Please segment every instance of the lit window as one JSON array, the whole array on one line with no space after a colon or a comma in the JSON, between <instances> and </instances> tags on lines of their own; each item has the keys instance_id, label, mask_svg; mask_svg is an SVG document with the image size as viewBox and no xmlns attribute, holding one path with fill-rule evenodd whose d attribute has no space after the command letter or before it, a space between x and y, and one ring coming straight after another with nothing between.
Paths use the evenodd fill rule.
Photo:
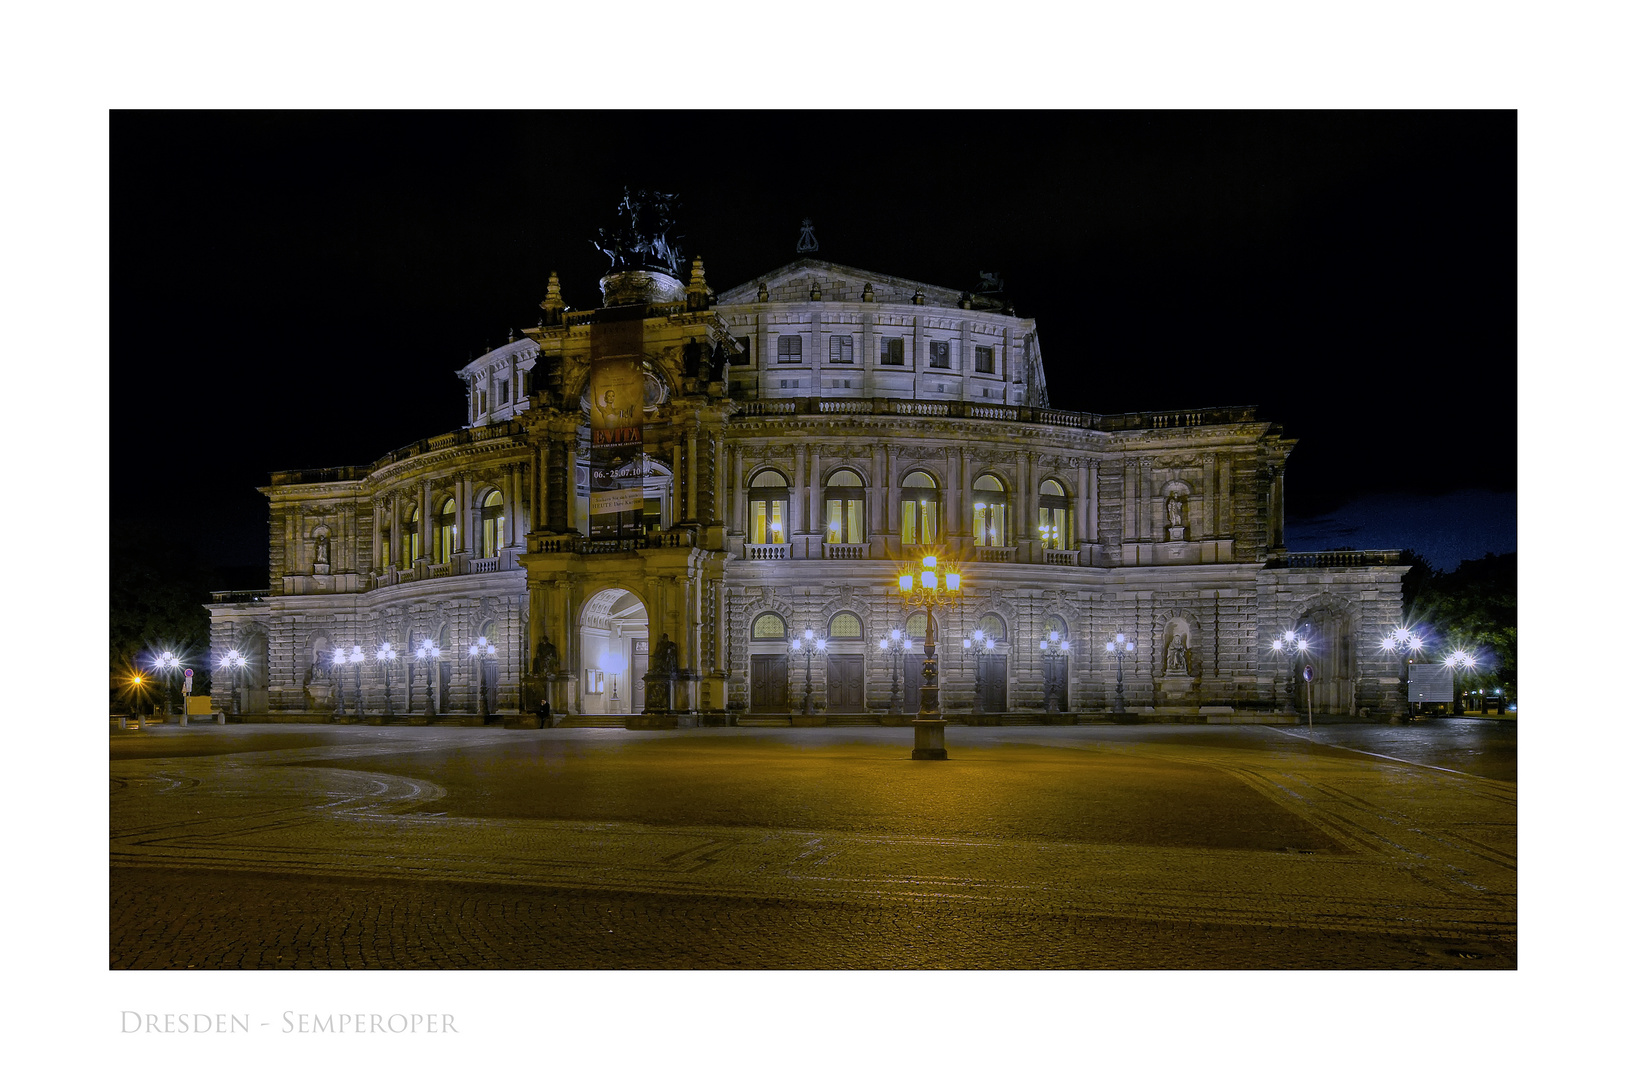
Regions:
<instances>
[{"instance_id":1,"label":"lit window","mask_svg":"<svg viewBox=\"0 0 1627 1080\"><path fill-rule=\"evenodd\" d=\"M1057 550L1069 549L1072 542L1072 513L1068 498L1060 483L1054 480L1045 480L1040 487L1039 529L1042 547Z\"/></svg>"},{"instance_id":2,"label":"lit window","mask_svg":"<svg viewBox=\"0 0 1627 1080\"><path fill-rule=\"evenodd\" d=\"M1006 547L1008 504L1005 486L997 477L985 475L978 478L973 485L973 546Z\"/></svg>"},{"instance_id":3,"label":"lit window","mask_svg":"<svg viewBox=\"0 0 1627 1080\"><path fill-rule=\"evenodd\" d=\"M781 474L772 470L766 470L752 479L749 492L749 542L755 544L779 544L787 542L789 497L787 481Z\"/></svg>"},{"instance_id":4,"label":"lit window","mask_svg":"<svg viewBox=\"0 0 1627 1080\"><path fill-rule=\"evenodd\" d=\"M802 359L802 341L800 335L783 335L778 338L778 363L800 363Z\"/></svg>"},{"instance_id":5,"label":"lit window","mask_svg":"<svg viewBox=\"0 0 1627 1080\"><path fill-rule=\"evenodd\" d=\"M864 636L862 623L858 616L849 612L841 612L832 617L829 628L829 637L833 639L860 639Z\"/></svg>"},{"instance_id":6,"label":"lit window","mask_svg":"<svg viewBox=\"0 0 1627 1080\"><path fill-rule=\"evenodd\" d=\"M905 477L901 486L901 501L902 543L930 545L937 543L939 532L938 508L939 500L935 479L923 472L912 472Z\"/></svg>"},{"instance_id":7,"label":"lit window","mask_svg":"<svg viewBox=\"0 0 1627 1080\"><path fill-rule=\"evenodd\" d=\"M781 617L773 613L763 613L752 623L751 637L755 640L783 640L786 635L786 624Z\"/></svg>"},{"instance_id":8,"label":"lit window","mask_svg":"<svg viewBox=\"0 0 1627 1080\"><path fill-rule=\"evenodd\" d=\"M861 543L865 538L865 496L862 479L853 471L844 469L836 471L825 483L826 543Z\"/></svg>"},{"instance_id":9,"label":"lit window","mask_svg":"<svg viewBox=\"0 0 1627 1080\"><path fill-rule=\"evenodd\" d=\"M433 561L437 563L448 563L455 548L456 534L456 501L448 497L443 503L433 522Z\"/></svg>"},{"instance_id":10,"label":"lit window","mask_svg":"<svg viewBox=\"0 0 1627 1080\"><path fill-rule=\"evenodd\" d=\"M406 524L406 535L398 553L400 560L399 568L403 570L410 568L411 564L422 556L420 531L422 522L420 508L414 504L410 519Z\"/></svg>"},{"instance_id":11,"label":"lit window","mask_svg":"<svg viewBox=\"0 0 1627 1080\"><path fill-rule=\"evenodd\" d=\"M505 520L502 495L498 490L492 490L483 501L481 507L481 558L489 558L496 555L501 544Z\"/></svg>"},{"instance_id":12,"label":"lit window","mask_svg":"<svg viewBox=\"0 0 1627 1080\"><path fill-rule=\"evenodd\" d=\"M849 336L833 336L830 340L830 363L850 364L854 362L853 353L853 338Z\"/></svg>"},{"instance_id":13,"label":"lit window","mask_svg":"<svg viewBox=\"0 0 1627 1080\"><path fill-rule=\"evenodd\" d=\"M1005 640L1006 634L1006 627L1004 621L997 615L991 613L983 616L978 623L978 629L982 630L987 641L994 642L1000 642Z\"/></svg>"},{"instance_id":14,"label":"lit window","mask_svg":"<svg viewBox=\"0 0 1627 1080\"><path fill-rule=\"evenodd\" d=\"M916 612L908 617L905 623L905 634L913 640L921 640L925 638L927 627L925 612Z\"/></svg>"}]
</instances>

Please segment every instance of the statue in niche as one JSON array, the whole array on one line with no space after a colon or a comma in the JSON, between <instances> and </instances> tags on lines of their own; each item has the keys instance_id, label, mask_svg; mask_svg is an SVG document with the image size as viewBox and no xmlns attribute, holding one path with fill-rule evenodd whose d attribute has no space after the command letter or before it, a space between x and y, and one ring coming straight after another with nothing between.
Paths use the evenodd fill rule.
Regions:
<instances>
[{"instance_id":1,"label":"statue in niche","mask_svg":"<svg viewBox=\"0 0 1627 1080\"><path fill-rule=\"evenodd\" d=\"M316 536L316 548L315 563L323 565L331 564L330 540L326 532Z\"/></svg>"},{"instance_id":2,"label":"statue in niche","mask_svg":"<svg viewBox=\"0 0 1627 1080\"><path fill-rule=\"evenodd\" d=\"M559 671L559 656L557 648L545 634L541 641L536 647L532 668L532 674L547 679L555 678Z\"/></svg>"},{"instance_id":3,"label":"statue in niche","mask_svg":"<svg viewBox=\"0 0 1627 1080\"><path fill-rule=\"evenodd\" d=\"M1185 526L1185 501L1183 496L1176 494L1169 497L1166 503L1166 510L1169 527L1178 528Z\"/></svg>"},{"instance_id":4,"label":"statue in niche","mask_svg":"<svg viewBox=\"0 0 1627 1080\"><path fill-rule=\"evenodd\" d=\"M1166 649L1166 655L1164 669L1166 675L1185 675L1189 674L1188 652L1185 634L1176 634L1171 640Z\"/></svg>"},{"instance_id":5,"label":"statue in niche","mask_svg":"<svg viewBox=\"0 0 1627 1080\"><path fill-rule=\"evenodd\" d=\"M678 670L678 649L676 643L672 642L667 634L663 633L660 640L652 650L650 674L665 677L672 677Z\"/></svg>"}]
</instances>

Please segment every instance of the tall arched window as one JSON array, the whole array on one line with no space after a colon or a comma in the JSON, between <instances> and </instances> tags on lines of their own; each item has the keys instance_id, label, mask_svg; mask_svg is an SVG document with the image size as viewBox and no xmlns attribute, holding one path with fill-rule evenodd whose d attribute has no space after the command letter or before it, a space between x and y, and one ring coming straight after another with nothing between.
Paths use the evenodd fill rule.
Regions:
<instances>
[{"instance_id":1,"label":"tall arched window","mask_svg":"<svg viewBox=\"0 0 1627 1080\"><path fill-rule=\"evenodd\" d=\"M927 473L918 471L906 474L901 486L901 504L902 544L914 544L931 545L937 543L939 534L939 498L936 481Z\"/></svg>"},{"instance_id":2,"label":"tall arched window","mask_svg":"<svg viewBox=\"0 0 1627 1080\"><path fill-rule=\"evenodd\" d=\"M404 534L397 553L399 569L404 570L410 569L412 563L421 557L421 537L420 528L422 520L420 508L415 504L412 509L410 520L403 524Z\"/></svg>"},{"instance_id":3,"label":"tall arched window","mask_svg":"<svg viewBox=\"0 0 1627 1080\"><path fill-rule=\"evenodd\" d=\"M456 504L454 499L448 497L442 504L432 523L433 562L444 563L449 561L454 550L456 535Z\"/></svg>"},{"instance_id":4,"label":"tall arched window","mask_svg":"<svg viewBox=\"0 0 1627 1080\"><path fill-rule=\"evenodd\" d=\"M494 489L482 501L480 513L481 523L481 545L480 558L491 558L497 554L502 542L505 520L503 500L501 492Z\"/></svg>"},{"instance_id":5,"label":"tall arched window","mask_svg":"<svg viewBox=\"0 0 1627 1080\"><path fill-rule=\"evenodd\" d=\"M1066 492L1057 480L1046 480L1040 486L1039 529L1042 547L1059 550L1070 548L1072 541L1072 512Z\"/></svg>"},{"instance_id":6,"label":"tall arched window","mask_svg":"<svg viewBox=\"0 0 1627 1080\"><path fill-rule=\"evenodd\" d=\"M774 470L765 470L752 478L749 493L749 542L755 544L779 544L788 542L788 519L789 493L786 478Z\"/></svg>"},{"instance_id":7,"label":"tall arched window","mask_svg":"<svg viewBox=\"0 0 1627 1080\"><path fill-rule=\"evenodd\" d=\"M861 543L866 537L864 516L865 494L862 480L854 471L843 469L835 472L827 479L825 487L825 535L827 543Z\"/></svg>"},{"instance_id":8,"label":"tall arched window","mask_svg":"<svg viewBox=\"0 0 1627 1080\"><path fill-rule=\"evenodd\" d=\"M1008 503L1005 486L996 476L985 475L977 478L973 485L973 538L975 546L1007 547L1007 535Z\"/></svg>"},{"instance_id":9,"label":"tall arched window","mask_svg":"<svg viewBox=\"0 0 1627 1080\"><path fill-rule=\"evenodd\" d=\"M1004 620L996 614L990 613L981 617L977 627L984 632L985 639L992 643L1003 642L1006 638L1007 629Z\"/></svg>"}]
</instances>

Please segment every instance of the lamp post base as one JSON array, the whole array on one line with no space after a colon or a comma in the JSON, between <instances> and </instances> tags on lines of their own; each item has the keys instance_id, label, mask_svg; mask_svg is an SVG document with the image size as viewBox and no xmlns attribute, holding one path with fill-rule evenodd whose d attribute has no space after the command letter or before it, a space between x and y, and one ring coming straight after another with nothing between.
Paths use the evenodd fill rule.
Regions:
<instances>
[{"instance_id":1,"label":"lamp post base","mask_svg":"<svg viewBox=\"0 0 1627 1080\"><path fill-rule=\"evenodd\" d=\"M916 720L914 724L915 736L912 760L946 760L948 756L945 745L945 722L941 720L929 721Z\"/></svg>"}]
</instances>

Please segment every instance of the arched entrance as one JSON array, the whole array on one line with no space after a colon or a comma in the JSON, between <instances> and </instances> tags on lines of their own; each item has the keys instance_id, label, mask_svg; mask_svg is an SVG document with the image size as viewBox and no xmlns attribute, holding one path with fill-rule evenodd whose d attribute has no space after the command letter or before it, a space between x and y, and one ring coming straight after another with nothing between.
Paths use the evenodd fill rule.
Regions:
<instances>
[{"instance_id":1,"label":"arched entrance","mask_svg":"<svg viewBox=\"0 0 1627 1080\"><path fill-rule=\"evenodd\" d=\"M596 593L585 602L578 627L579 647L576 654L580 659L578 712L585 715L624 715L641 713L645 705L643 676L648 672L650 653L647 610L638 597L625 589L611 588Z\"/></svg>"},{"instance_id":2,"label":"arched entrance","mask_svg":"<svg viewBox=\"0 0 1627 1080\"><path fill-rule=\"evenodd\" d=\"M1309 685L1310 705L1314 716L1350 715L1354 711L1355 663L1351 617L1343 606L1330 601L1309 608L1296 622L1297 631L1311 642L1305 661L1296 663L1296 707L1304 710L1306 689L1302 675L1305 663L1313 667L1313 678Z\"/></svg>"}]
</instances>

